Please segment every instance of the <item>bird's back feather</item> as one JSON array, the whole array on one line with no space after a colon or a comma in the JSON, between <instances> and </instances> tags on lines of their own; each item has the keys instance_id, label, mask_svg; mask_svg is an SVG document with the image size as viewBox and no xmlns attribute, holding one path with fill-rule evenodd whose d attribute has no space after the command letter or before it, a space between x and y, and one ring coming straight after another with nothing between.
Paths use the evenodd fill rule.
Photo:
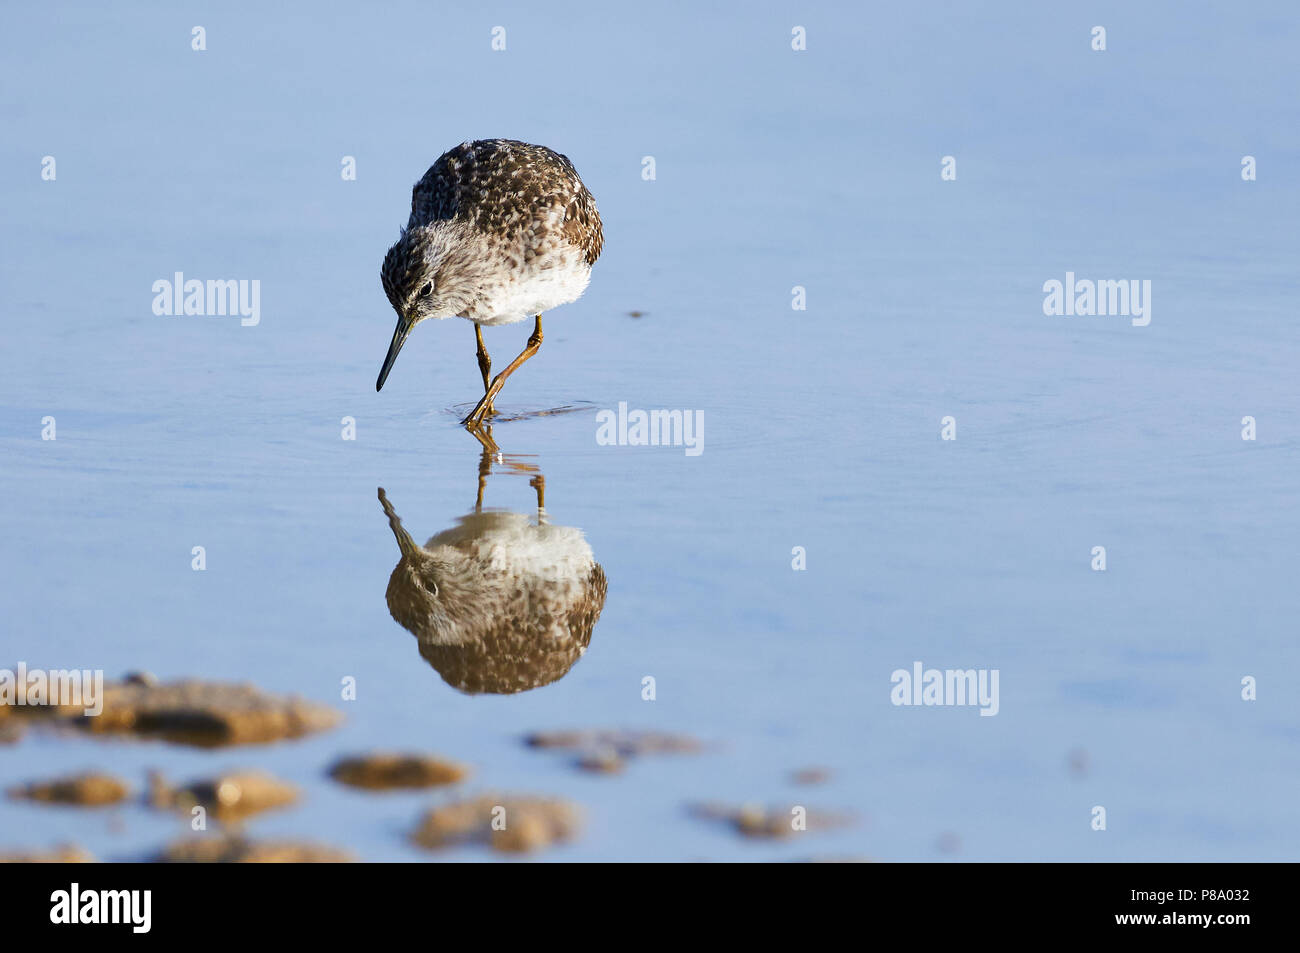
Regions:
<instances>
[{"instance_id":1,"label":"bird's back feather","mask_svg":"<svg viewBox=\"0 0 1300 953\"><path fill-rule=\"evenodd\" d=\"M567 157L545 147L502 138L462 143L441 156L413 188L410 228L450 219L460 220L509 245L523 246L526 259L559 237L580 249L587 265L595 264L603 245L602 225L594 200Z\"/></svg>"}]
</instances>

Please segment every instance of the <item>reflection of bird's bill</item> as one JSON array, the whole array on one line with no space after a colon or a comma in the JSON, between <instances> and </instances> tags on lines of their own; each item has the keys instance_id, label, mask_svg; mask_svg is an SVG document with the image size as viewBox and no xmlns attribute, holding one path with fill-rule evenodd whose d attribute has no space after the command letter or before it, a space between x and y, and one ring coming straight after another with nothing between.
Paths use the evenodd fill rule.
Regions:
<instances>
[{"instance_id":1,"label":"reflection of bird's bill","mask_svg":"<svg viewBox=\"0 0 1300 953\"><path fill-rule=\"evenodd\" d=\"M401 349L409 335L412 325L404 318L399 318L388 351L377 380L376 391L381 390Z\"/></svg>"},{"instance_id":2,"label":"reflection of bird's bill","mask_svg":"<svg viewBox=\"0 0 1300 953\"><path fill-rule=\"evenodd\" d=\"M408 556L416 552L419 548L411 536L403 527L400 519L389 501L382 486L378 491L378 498L389 521L390 525L403 556Z\"/></svg>"}]
</instances>

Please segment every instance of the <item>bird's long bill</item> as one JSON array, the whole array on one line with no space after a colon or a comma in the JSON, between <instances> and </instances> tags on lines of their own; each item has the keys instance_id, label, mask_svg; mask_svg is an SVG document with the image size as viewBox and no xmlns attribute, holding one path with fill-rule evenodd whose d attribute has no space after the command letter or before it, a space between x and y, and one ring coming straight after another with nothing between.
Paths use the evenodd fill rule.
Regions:
<instances>
[{"instance_id":1,"label":"bird's long bill","mask_svg":"<svg viewBox=\"0 0 1300 953\"><path fill-rule=\"evenodd\" d=\"M412 324L404 318L399 318L391 343L377 380L376 388L377 392L381 390L395 362L397 356L409 335Z\"/></svg>"},{"instance_id":2,"label":"bird's long bill","mask_svg":"<svg viewBox=\"0 0 1300 953\"><path fill-rule=\"evenodd\" d=\"M389 521L390 527L395 537L403 556L409 556L419 548L408 532L404 528L400 520L388 499L382 486L378 491L379 500Z\"/></svg>"}]
</instances>

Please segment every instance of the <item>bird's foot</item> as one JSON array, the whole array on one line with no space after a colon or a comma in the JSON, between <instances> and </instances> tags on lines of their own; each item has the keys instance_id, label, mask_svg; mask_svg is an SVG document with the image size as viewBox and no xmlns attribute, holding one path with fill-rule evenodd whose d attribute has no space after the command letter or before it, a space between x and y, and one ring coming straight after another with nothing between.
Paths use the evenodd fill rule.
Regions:
<instances>
[{"instance_id":1,"label":"bird's foot","mask_svg":"<svg viewBox=\"0 0 1300 953\"><path fill-rule=\"evenodd\" d=\"M481 400L471 413L461 421L462 425L471 430L476 429L496 415L496 410L491 402L486 403Z\"/></svg>"}]
</instances>

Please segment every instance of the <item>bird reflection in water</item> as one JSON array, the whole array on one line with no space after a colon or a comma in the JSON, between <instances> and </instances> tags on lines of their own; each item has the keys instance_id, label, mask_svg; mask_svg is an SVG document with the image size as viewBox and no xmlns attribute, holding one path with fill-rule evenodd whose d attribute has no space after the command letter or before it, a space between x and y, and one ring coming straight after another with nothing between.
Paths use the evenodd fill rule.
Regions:
<instances>
[{"instance_id":1,"label":"bird reflection in water","mask_svg":"<svg viewBox=\"0 0 1300 953\"><path fill-rule=\"evenodd\" d=\"M449 685L465 693L516 693L546 685L564 676L585 651L605 601L608 581L580 529L549 524L544 507L544 479L536 467L498 451L488 432L478 435L483 445L475 507L455 525L418 546L405 529L382 487L377 493L402 555L390 578L385 597L392 617L417 637L420 653ZM494 462L514 472L530 473L537 498L537 516L483 508L484 490Z\"/></svg>"}]
</instances>

